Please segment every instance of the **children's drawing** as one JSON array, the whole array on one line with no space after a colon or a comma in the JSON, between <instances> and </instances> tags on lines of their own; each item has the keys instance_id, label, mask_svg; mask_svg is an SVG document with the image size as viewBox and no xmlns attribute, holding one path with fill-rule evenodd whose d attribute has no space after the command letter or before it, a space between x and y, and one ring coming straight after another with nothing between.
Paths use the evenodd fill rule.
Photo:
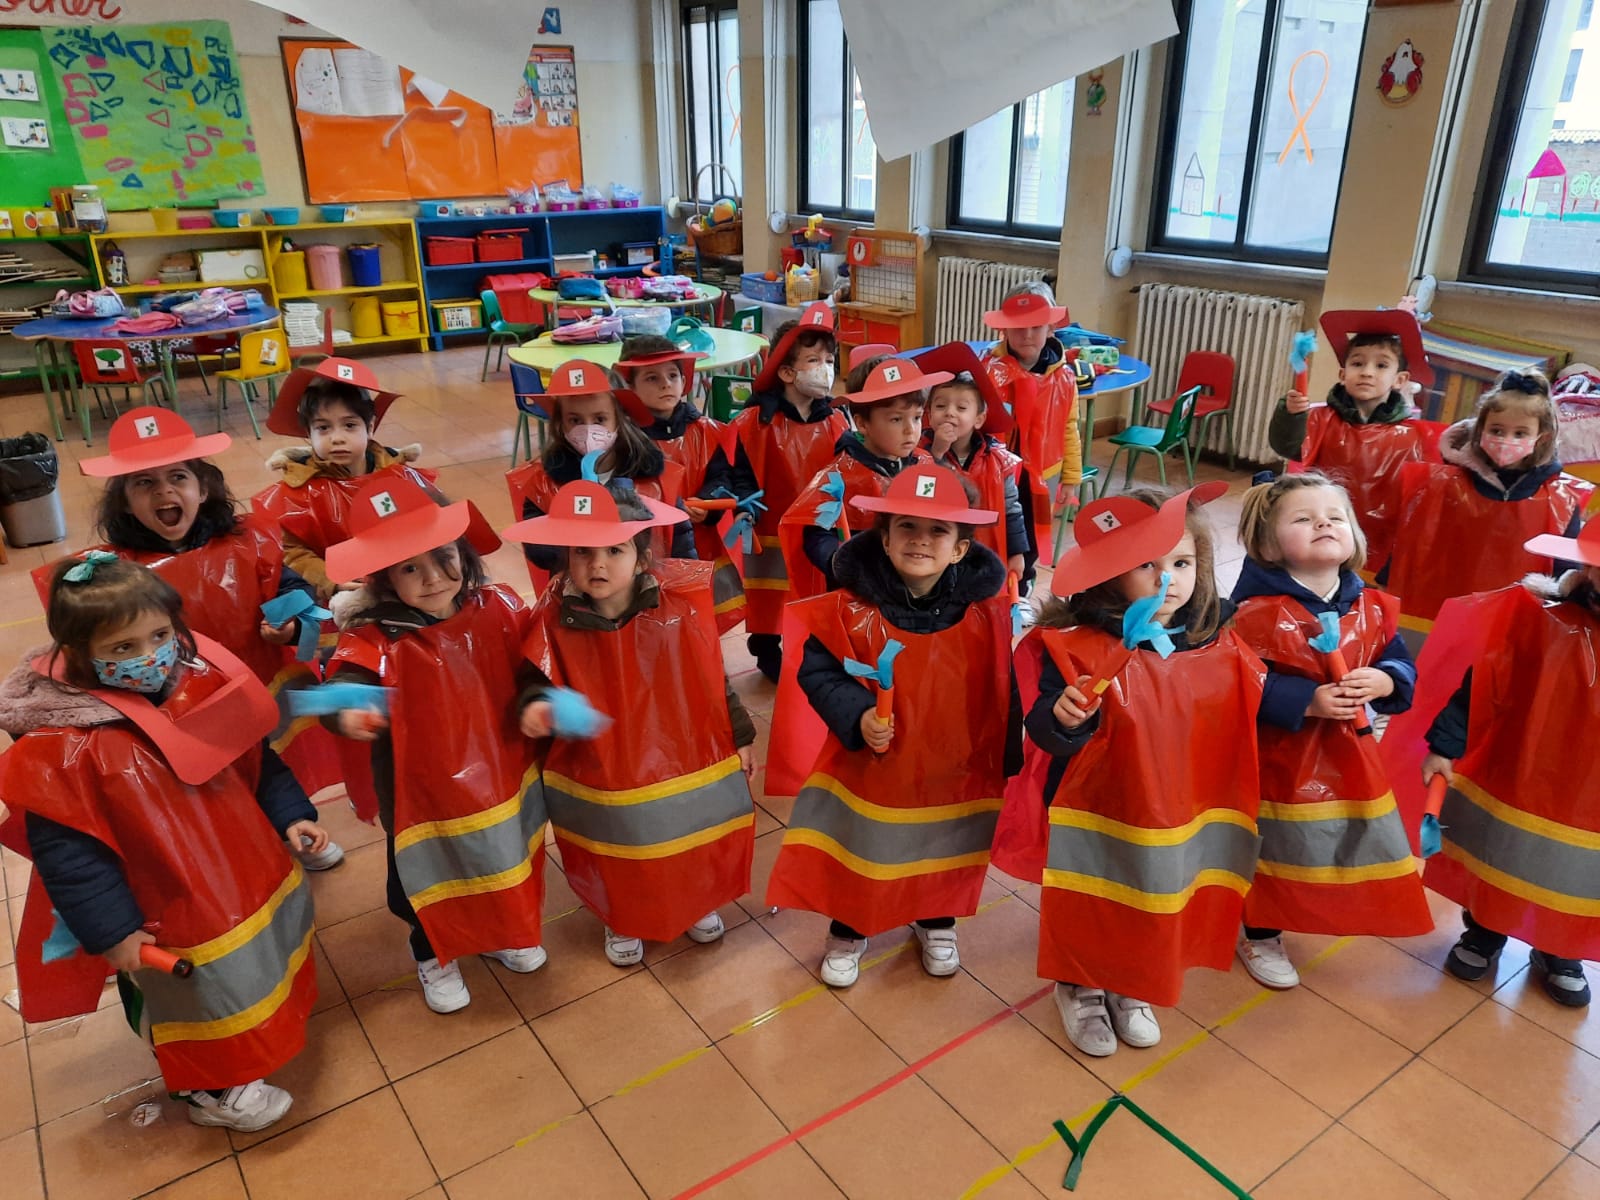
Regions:
<instances>
[{"instance_id":1,"label":"children's drawing","mask_svg":"<svg viewBox=\"0 0 1600 1200\"><path fill-rule=\"evenodd\" d=\"M33 71L19 70L0 70L0 101L13 101L38 102L40 98L36 77Z\"/></svg>"},{"instance_id":2,"label":"children's drawing","mask_svg":"<svg viewBox=\"0 0 1600 1200\"><path fill-rule=\"evenodd\" d=\"M26 118L0 118L0 127L3 131L4 144L10 147L32 149L48 149L50 144L48 123L42 119Z\"/></svg>"}]
</instances>

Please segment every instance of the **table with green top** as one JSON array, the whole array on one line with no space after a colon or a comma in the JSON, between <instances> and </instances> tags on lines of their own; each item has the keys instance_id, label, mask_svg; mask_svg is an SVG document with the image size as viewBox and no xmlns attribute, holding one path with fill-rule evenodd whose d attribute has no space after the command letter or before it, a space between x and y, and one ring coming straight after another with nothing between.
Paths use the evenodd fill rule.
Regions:
<instances>
[{"instance_id":1,"label":"table with green top","mask_svg":"<svg viewBox=\"0 0 1600 1200\"><path fill-rule=\"evenodd\" d=\"M554 327L557 308L663 308L691 313L695 310L703 310L709 315L716 315L725 297L723 290L708 284L694 283L694 296L669 299L631 298L608 296L603 299L565 299L554 289L540 288L530 289L529 294L532 300L544 308L546 315L545 325Z\"/></svg>"},{"instance_id":2,"label":"table with green top","mask_svg":"<svg viewBox=\"0 0 1600 1200\"><path fill-rule=\"evenodd\" d=\"M581 359L609 369L613 368L620 357L621 342L574 345L555 343L548 332L507 352L512 361L537 369L546 386L555 369L571 359ZM763 336L708 326L703 332L710 336L714 344L714 350L696 363L697 374L703 375L756 362L769 345Z\"/></svg>"}]
</instances>

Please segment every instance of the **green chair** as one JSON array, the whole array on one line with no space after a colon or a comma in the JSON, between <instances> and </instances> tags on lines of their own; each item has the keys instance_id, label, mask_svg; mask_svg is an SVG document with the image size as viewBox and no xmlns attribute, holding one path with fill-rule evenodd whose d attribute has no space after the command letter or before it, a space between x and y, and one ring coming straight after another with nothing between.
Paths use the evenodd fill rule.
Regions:
<instances>
[{"instance_id":1,"label":"green chair","mask_svg":"<svg viewBox=\"0 0 1600 1200\"><path fill-rule=\"evenodd\" d=\"M757 334L763 333L763 309L753 307L752 308L734 309L731 314L730 328L742 332Z\"/></svg>"},{"instance_id":2,"label":"green chair","mask_svg":"<svg viewBox=\"0 0 1600 1200\"><path fill-rule=\"evenodd\" d=\"M513 323L505 320L493 290L484 289L480 294L485 327L489 330L480 381L487 381L490 353L498 347L495 369L498 373L504 363L504 352L507 347L515 348L540 331L542 327L536 324Z\"/></svg>"},{"instance_id":3,"label":"green chair","mask_svg":"<svg viewBox=\"0 0 1600 1200\"><path fill-rule=\"evenodd\" d=\"M1196 404L1202 388L1195 386L1179 394L1164 428L1134 425L1108 439L1115 448L1111 462L1107 466L1099 495L1106 495L1119 453L1128 450L1124 488L1130 487L1137 456L1150 452L1155 455L1161 484L1166 485L1165 457L1175 449L1182 449L1189 484L1194 483L1193 454L1189 436Z\"/></svg>"},{"instance_id":4,"label":"green chair","mask_svg":"<svg viewBox=\"0 0 1600 1200\"><path fill-rule=\"evenodd\" d=\"M731 375L715 375L710 378L710 415L718 421L728 422L747 405L754 389L751 378Z\"/></svg>"}]
</instances>

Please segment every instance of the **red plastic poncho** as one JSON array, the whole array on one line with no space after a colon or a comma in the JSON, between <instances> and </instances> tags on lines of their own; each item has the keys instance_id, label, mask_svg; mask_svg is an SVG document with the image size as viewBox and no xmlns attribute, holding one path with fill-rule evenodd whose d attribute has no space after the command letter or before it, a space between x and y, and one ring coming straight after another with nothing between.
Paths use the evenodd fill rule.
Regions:
<instances>
[{"instance_id":1,"label":"red plastic poncho","mask_svg":"<svg viewBox=\"0 0 1600 1200\"><path fill-rule=\"evenodd\" d=\"M707 468L718 449L727 452L732 436L727 426L709 417L703 416L687 423L682 437L666 439L652 439L667 459L683 468L682 491L684 498L703 497ZM713 598L719 631L727 632L743 620L746 606L744 587L737 567L716 526L698 523L693 528L697 557L713 566Z\"/></svg>"},{"instance_id":2,"label":"red plastic poncho","mask_svg":"<svg viewBox=\"0 0 1600 1200\"><path fill-rule=\"evenodd\" d=\"M804 553L804 530L818 523L818 507L833 498L821 490L835 471L839 474L844 487L840 518L845 528L857 533L872 524L873 515L852 507L851 499L862 496L883 497L892 481L848 453L839 453L834 459L819 470L782 515L779 526L779 540L789 584L791 601L812 597L826 590L825 578ZM916 450L909 461L923 463L931 461L922 451Z\"/></svg>"},{"instance_id":3,"label":"red plastic poncho","mask_svg":"<svg viewBox=\"0 0 1600 1200\"><path fill-rule=\"evenodd\" d=\"M1332 407L1325 405L1309 410L1300 461L1307 468L1321 472L1348 491L1358 522L1368 542L1365 570L1375 575L1390 559L1401 508L1401 470L1407 462L1437 461L1437 429L1430 440L1428 432L1416 422L1355 425L1341 418Z\"/></svg>"}]
</instances>

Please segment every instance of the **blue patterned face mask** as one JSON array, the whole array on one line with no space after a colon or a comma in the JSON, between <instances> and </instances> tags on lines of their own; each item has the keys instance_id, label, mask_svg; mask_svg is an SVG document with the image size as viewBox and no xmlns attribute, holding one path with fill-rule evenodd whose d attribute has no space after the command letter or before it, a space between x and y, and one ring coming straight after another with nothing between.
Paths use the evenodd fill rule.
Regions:
<instances>
[{"instance_id":1,"label":"blue patterned face mask","mask_svg":"<svg viewBox=\"0 0 1600 1200\"><path fill-rule=\"evenodd\" d=\"M91 659L92 665L101 684L148 695L158 694L165 686L179 658L176 638L170 638L151 653L121 660Z\"/></svg>"}]
</instances>

